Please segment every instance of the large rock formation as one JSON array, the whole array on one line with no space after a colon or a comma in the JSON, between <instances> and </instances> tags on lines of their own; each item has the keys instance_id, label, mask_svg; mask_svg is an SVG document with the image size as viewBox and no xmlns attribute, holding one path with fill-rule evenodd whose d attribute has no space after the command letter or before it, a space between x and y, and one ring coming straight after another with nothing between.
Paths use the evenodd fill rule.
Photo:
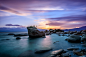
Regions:
<instances>
[{"instance_id":1,"label":"large rock formation","mask_svg":"<svg viewBox=\"0 0 86 57\"><path fill-rule=\"evenodd\" d=\"M28 34L30 38L36 38L40 37L45 36L45 34L42 30L41 32L34 26L30 26L26 28L28 29Z\"/></svg>"}]
</instances>

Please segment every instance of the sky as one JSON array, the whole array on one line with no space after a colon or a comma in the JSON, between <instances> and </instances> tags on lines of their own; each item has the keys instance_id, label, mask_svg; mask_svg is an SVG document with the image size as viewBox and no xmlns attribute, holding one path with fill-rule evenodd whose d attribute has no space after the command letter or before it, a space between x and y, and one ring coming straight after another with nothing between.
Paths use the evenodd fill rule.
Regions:
<instances>
[{"instance_id":1,"label":"sky","mask_svg":"<svg viewBox=\"0 0 86 57\"><path fill-rule=\"evenodd\" d=\"M29 26L33 26L34 25L38 27L36 28L43 29L67 29L78 28L84 26L86 26L86 0L0 0L0 27L4 27L15 28L20 27L20 28Z\"/></svg>"}]
</instances>

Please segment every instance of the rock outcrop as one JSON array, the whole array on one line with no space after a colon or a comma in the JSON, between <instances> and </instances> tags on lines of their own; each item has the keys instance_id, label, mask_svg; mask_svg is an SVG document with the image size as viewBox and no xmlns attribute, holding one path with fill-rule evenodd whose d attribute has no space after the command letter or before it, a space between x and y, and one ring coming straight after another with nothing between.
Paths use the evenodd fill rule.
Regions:
<instances>
[{"instance_id":1,"label":"rock outcrop","mask_svg":"<svg viewBox=\"0 0 86 57\"><path fill-rule=\"evenodd\" d=\"M28 32L28 34L30 38L36 38L40 37L45 36L45 33L43 31L39 31L35 26L29 26L28 28L27 26Z\"/></svg>"}]
</instances>

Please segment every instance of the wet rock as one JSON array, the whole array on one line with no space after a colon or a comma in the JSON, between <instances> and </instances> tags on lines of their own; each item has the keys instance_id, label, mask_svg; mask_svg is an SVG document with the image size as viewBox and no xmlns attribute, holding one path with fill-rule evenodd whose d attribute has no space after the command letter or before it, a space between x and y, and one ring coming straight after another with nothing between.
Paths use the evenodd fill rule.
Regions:
<instances>
[{"instance_id":1,"label":"wet rock","mask_svg":"<svg viewBox=\"0 0 86 57\"><path fill-rule=\"evenodd\" d=\"M79 55L77 56L82 56L84 54L79 51L73 50L74 54Z\"/></svg>"},{"instance_id":2,"label":"wet rock","mask_svg":"<svg viewBox=\"0 0 86 57\"><path fill-rule=\"evenodd\" d=\"M49 51L53 49L51 48L49 49L45 49L36 51L35 53L44 53Z\"/></svg>"},{"instance_id":3,"label":"wet rock","mask_svg":"<svg viewBox=\"0 0 86 57\"><path fill-rule=\"evenodd\" d=\"M78 35L70 35L69 38L66 39L67 41L72 42L81 42L81 37Z\"/></svg>"},{"instance_id":4,"label":"wet rock","mask_svg":"<svg viewBox=\"0 0 86 57\"><path fill-rule=\"evenodd\" d=\"M78 56L81 57L86 57L86 55L82 55L84 56Z\"/></svg>"},{"instance_id":5,"label":"wet rock","mask_svg":"<svg viewBox=\"0 0 86 57\"><path fill-rule=\"evenodd\" d=\"M86 44L82 44L82 46L86 47Z\"/></svg>"},{"instance_id":6,"label":"wet rock","mask_svg":"<svg viewBox=\"0 0 86 57\"><path fill-rule=\"evenodd\" d=\"M79 51L86 55L86 49L84 48L85 49L81 49L81 51Z\"/></svg>"},{"instance_id":7,"label":"wet rock","mask_svg":"<svg viewBox=\"0 0 86 57\"><path fill-rule=\"evenodd\" d=\"M64 49L63 53L65 53L69 50Z\"/></svg>"},{"instance_id":8,"label":"wet rock","mask_svg":"<svg viewBox=\"0 0 86 57\"><path fill-rule=\"evenodd\" d=\"M18 37L15 39L18 40L22 38Z\"/></svg>"},{"instance_id":9,"label":"wet rock","mask_svg":"<svg viewBox=\"0 0 86 57\"><path fill-rule=\"evenodd\" d=\"M67 48L67 50L78 50L80 48L74 47L69 47L71 48Z\"/></svg>"},{"instance_id":10,"label":"wet rock","mask_svg":"<svg viewBox=\"0 0 86 57\"><path fill-rule=\"evenodd\" d=\"M30 26L28 27L27 28L29 37L32 38L36 38L40 37L45 36L45 32L41 31L40 31L34 26Z\"/></svg>"},{"instance_id":11,"label":"wet rock","mask_svg":"<svg viewBox=\"0 0 86 57\"><path fill-rule=\"evenodd\" d=\"M56 50L51 52L50 57L53 57L57 55L61 55L61 54L63 51L63 49L59 49L61 50Z\"/></svg>"},{"instance_id":12,"label":"wet rock","mask_svg":"<svg viewBox=\"0 0 86 57\"><path fill-rule=\"evenodd\" d=\"M64 53L63 52L62 57L70 57L72 56L68 53Z\"/></svg>"}]
</instances>

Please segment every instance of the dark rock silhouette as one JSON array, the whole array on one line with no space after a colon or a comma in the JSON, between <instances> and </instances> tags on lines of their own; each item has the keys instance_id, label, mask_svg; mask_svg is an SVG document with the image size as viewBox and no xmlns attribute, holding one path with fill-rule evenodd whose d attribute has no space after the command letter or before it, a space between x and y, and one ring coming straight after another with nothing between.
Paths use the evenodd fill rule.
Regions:
<instances>
[{"instance_id":1,"label":"dark rock silhouette","mask_svg":"<svg viewBox=\"0 0 86 57\"><path fill-rule=\"evenodd\" d=\"M40 37L45 36L45 33L43 31L39 31L35 26L29 26L28 28L27 26L28 32L28 34L30 38L36 38Z\"/></svg>"}]
</instances>

